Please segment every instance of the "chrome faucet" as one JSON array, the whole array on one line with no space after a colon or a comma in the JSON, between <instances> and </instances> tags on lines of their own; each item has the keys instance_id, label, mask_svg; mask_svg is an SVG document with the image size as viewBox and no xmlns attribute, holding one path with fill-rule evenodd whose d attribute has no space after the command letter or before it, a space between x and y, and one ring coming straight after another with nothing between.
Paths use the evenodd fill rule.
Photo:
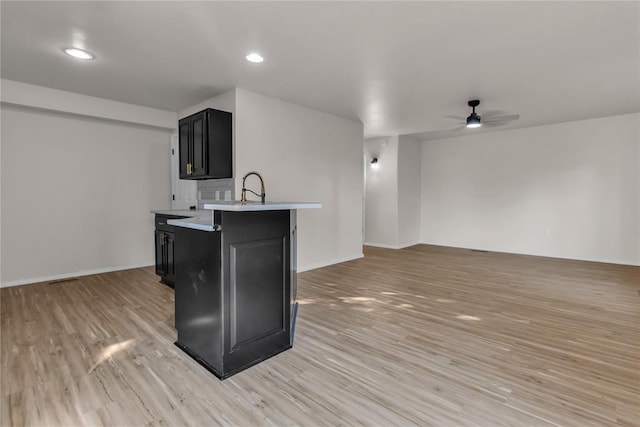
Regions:
<instances>
[{"instance_id":1,"label":"chrome faucet","mask_svg":"<svg viewBox=\"0 0 640 427\"><path fill-rule=\"evenodd\" d=\"M264 204L266 196L265 192L265 188L263 179L259 173L253 171L248 173L243 177L242 182L241 203L247 203L246 192L248 191L256 195L261 197L261 203ZM261 187L261 194L257 194L257 193L245 187L245 180L251 175L256 175L260 179Z\"/></svg>"}]
</instances>

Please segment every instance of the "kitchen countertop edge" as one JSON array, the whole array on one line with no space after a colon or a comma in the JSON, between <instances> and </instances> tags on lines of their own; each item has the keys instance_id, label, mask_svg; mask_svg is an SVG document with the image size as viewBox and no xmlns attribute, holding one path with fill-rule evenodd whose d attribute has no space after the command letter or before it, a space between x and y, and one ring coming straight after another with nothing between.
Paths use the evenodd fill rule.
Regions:
<instances>
[{"instance_id":1,"label":"kitchen countertop edge","mask_svg":"<svg viewBox=\"0 0 640 427\"><path fill-rule=\"evenodd\" d=\"M256 211L279 210L292 210L316 208L321 208L322 204L318 202L290 202L286 201L282 202L267 202L263 203L259 202L251 202L243 203L236 201L227 202L209 203L204 204L204 209L207 210L234 211Z\"/></svg>"},{"instance_id":2,"label":"kitchen countertop edge","mask_svg":"<svg viewBox=\"0 0 640 427\"><path fill-rule=\"evenodd\" d=\"M236 201L225 201L227 202L210 203L204 204L204 209L190 210L151 210L153 214L183 216L186 218L172 219L167 220L167 224L175 226L210 232L216 231L220 231L220 226L213 223L213 211L217 210L224 211L257 211L280 210L291 210L317 208L321 208L323 204L316 202L268 202L264 203L258 202L253 202L243 203Z\"/></svg>"}]
</instances>

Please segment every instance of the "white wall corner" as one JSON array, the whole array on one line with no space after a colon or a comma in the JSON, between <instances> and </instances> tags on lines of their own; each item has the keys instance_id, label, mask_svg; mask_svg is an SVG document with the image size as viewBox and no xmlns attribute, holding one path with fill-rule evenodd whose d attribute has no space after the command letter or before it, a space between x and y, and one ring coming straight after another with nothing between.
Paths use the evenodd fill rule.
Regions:
<instances>
[{"instance_id":1,"label":"white wall corner","mask_svg":"<svg viewBox=\"0 0 640 427\"><path fill-rule=\"evenodd\" d=\"M394 247L399 244L398 227L398 136L388 136L386 137L369 138L364 141L365 164L365 183L364 224L365 232L364 240ZM376 167L372 167L371 161L374 157L378 159Z\"/></svg>"},{"instance_id":2,"label":"white wall corner","mask_svg":"<svg viewBox=\"0 0 640 427\"><path fill-rule=\"evenodd\" d=\"M236 112L236 98L237 88L230 89L187 108L178 111L177 116L180 119L208 108L234 113Z\"/></svg>"},{"instance_id":3,"label":"white wall corner","mask_svg":"<svg viewBox=\"0 0 640 427\"><path fill-rule=\"evenodd\" d=\"M382 243L370 242L364 242L363 245L366 246L376 247L397 250L406 248L420 244L422 243L418 241L415 242L407 243L392 245Z\"/></svg>"},{"instance_id":4,"label":"white wall corner","mask_svg":"<svg viewBox=\"0 0 640 427\"><path fill-rule=\"evenodd\" d=\"M321 261L322 262L309 263L300 266L296 272L301 273L312 270L328 266L342 263L362 258L364 257L364 253L360 253L355 255L339 258L335 258Z\"/></svg>"}]
</instances>

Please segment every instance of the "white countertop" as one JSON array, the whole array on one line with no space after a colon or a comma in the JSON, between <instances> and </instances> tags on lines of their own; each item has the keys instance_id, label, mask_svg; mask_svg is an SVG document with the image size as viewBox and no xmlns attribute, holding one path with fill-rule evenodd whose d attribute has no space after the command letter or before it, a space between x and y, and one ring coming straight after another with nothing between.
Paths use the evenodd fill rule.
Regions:
<instances>
[{"instance_id":1,"label":"white countertop","mask_svg":"<svg viewBox=\"0 0 640 427\"><path fill-rule=\"evenodd\" d=\"M213 218L212 211L209 211L210 215L206 216L202 216L186 218L182 219L173 219L167 220L167 224L171 225L188 228L204 231L220 231L220 226L213 223Z\"/></svg>"},{"instance_id":2,"label":"white countertop","mask_svg":"<svg viewBox=\"0 0 640 427\"><path fill-rule=\"evenodd\" d=\"M181 216L185 218L168 219L166 224L205 231L218 231L220 227L213 223L213 211L200 209L196 210L182 209L184 210L152 210L151 212L155 214L178 216Z\"/></svg>"},{"instance_id":3,"label":"white countertop","mask_svg":"<svg viewBox=\"0 0 640 427\"><path fill-rule=\"evenodd\" d=\"M213 211L217 210L222 211L256 211L279 210L290 210L316 208L322 208L321 203L315 202L269 202L263 203L256 201L249 201L244 203L239 201L217 201L213 203L204 204L204 209L192 210L160 210L152 211L152 213L168 215L185 216L185 218L167 220L167 224L182 227L205 231L219 231L221 226L214 224Z\"/></svg>"},{"instance_id":4,"label":"white countertop","mask_svg":"<svg viewBox=\"0 0 640 427\"><path fill-rule=\"evenodd\" d=\"M218 202L204 204L204 209L226 211L255 211L278 210L290 210L316 208L321 208L322 204L318 202L268 202L262 203L258 201L249 201L245 202L237 201L216 201Z\"/></svg>"},{"instance_id":5,"label":"white countertop","mask_svg":"<svg viewBox=\"0 0 640 427\"><path fill-rule=\"evenodd\" d=\"M171 215L189 217L205 215L209 215L211 211L200 209L196 210L184 209L175 209L171 210L152 210L151 213L165 215Z\"/></svg>"}]
</instances>

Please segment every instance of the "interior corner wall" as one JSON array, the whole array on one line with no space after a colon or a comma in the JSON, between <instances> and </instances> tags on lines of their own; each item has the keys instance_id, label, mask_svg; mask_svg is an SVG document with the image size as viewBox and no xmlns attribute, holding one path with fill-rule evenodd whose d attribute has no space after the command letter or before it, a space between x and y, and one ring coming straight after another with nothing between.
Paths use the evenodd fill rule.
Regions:
<instances>
[{"instance_id":1,"label":"interior corner wall","mask_svg":"<svg viewBox=\"0 0 640 427\"><path fill-rule=\"evenodd\" d=\"M398 247L405 247L414 245L420 243L421 239L421 143L418 141L406 136L400 136L398 146Z\"/></svg>"},{"instance_id":2,"label":"interior corner wall","mask_svg":"<svg viewBox=\"0 0 640 427\"><path fill-rule=\"evenodd\" d=\"M361 123L334 116L241 89L236 89L235 133L236 151L235 161L236 199L242 186L241 177L249 171L257 171L264 177L267 201L318 201L324 206L320 209L298 209L298 272L361 257L362 253L362 219L363 177L362 162L363 128ZM259 183L256 177L250 177L246 183L248 188L259 189Z\"/></svg>"},{"instance_id":3,"label":"interior corner wall","mask_svg":"<svg viewBox=\"0 0 640 427\"><path fill-rule=\"evenodd\" d=\"M7 286L128 268L154 265L154 220L150 210L170 208L169 148L171 131L125 123L17 107L1 106L1 191L2 195L0 281L2 286Z\"/></svg>"},{"instance_id":4,"label":"interior corner wall","mask_svg":"<svg viewBox=\"0 0 640 427\"><path fill-rule=\"evenodd\" d=\"M398 247L398 136L389 136L378 138L365 139L364 148L366 167L365 172L365 244L375 246L394 248ZM371 160L375 157L379 159L376 168L371 168Z\"/></svg>"},{"instance_id":5,"label":"interior corner wall","mask_svg":"<svg viewBox=\"0 0 640 427\"><path fill-rule=\"evenodd\" d=\"M221 93L197 104L184 109L178 112L176 116L180 119L208 108L211 108L234 113L236 106L236 88L229 90Z\"/></svg>"},{"instance_id":6,"label":"interior corner wall","mask_svg":"<svg viewBox=\"0 0 640 427\"><path fill-rule=\"evenodd\" d=\"M640 114L624 115L422 142L422 241L429 244L625 264L640 265Z\"/></svg>"}]
</instances>

